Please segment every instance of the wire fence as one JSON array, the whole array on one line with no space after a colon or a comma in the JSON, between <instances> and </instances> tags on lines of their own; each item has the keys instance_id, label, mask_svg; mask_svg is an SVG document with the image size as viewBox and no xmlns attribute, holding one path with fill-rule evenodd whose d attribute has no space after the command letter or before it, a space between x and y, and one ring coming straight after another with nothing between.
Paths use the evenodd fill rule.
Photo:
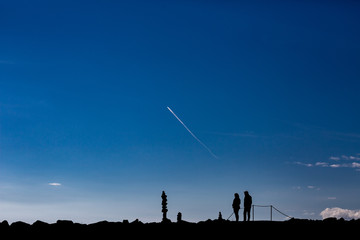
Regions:
<instances>
[{"instance_id":1,"label":"wire fence","mask_svg":"<svg viewBox=\"0 0 360 240\"><path fill-rule=\"evenodd\" d=\"M282 212L272 205L252 205L252 212L253 222L255 219L255 207L268 208L270 208L270 221L274 220L273 219L273 210L277 211L277 212L285 217L290 219L294 217L292 217Z\"/></svg>"},{"instance_id":2,"label":"wire fence","mask_svg":"<svg viewBox=\"0 0 360 240\"><path fill-rule=\"evenodd\" d=\"M266 208L270 208L270 221L274 220L273 219L273 210L274 210L280 214L286 217L287 218L291 219L294 218L290 216L277 209L277 208L272 205L252 205L252 220L255 221L255 207ZM226 219L228 220L233 216L234 212Z\"/></svg>"}]
</instances>

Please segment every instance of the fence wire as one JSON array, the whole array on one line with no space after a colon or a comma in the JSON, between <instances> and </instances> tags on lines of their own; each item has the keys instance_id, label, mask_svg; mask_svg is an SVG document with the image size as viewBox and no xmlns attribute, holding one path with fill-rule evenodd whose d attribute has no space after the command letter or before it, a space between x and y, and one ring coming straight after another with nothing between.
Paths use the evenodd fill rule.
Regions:
<instances>
[{"instance_id":1,"label":"fence wire","mask_svg":"<svg viewBox=\"0 0 360 240\"><path fill-rule=\"evenodd\" d=\"M252 205L253 220L254 222L254 208L257 207L269 207L270 209L270 219L272 222L272 209L276 210L279 213L287 218L291 218L289 219L294 218L282 212L272 205Z\"/></svg>"}]
</instances>

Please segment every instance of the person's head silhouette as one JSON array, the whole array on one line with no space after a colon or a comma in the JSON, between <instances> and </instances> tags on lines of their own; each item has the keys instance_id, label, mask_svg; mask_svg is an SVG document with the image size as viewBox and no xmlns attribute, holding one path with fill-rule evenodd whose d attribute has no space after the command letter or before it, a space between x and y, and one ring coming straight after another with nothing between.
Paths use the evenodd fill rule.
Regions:
<instances>
[{"instance_id":1,"label":"person's head silhouette","mask_svg":"<svg viewBox=\"0 0 360 240\"><path fill-rule=\"evenodd\" d=\"M235 198L239 198L239 194L237 193L234 194Z\"/></svg>"}]
</instances>

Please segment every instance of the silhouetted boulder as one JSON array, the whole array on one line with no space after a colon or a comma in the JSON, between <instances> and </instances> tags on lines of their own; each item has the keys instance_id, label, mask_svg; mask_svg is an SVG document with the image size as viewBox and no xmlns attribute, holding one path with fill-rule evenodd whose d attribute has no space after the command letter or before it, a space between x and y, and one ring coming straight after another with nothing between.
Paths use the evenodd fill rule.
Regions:
<instances>
[{"instance_id":1,"label":"silhouetted boulder","mask_svg":"<svg viewBox=\"0 0 360 240\"><path fill-rule=\"evenodd\" d=\"M48 223L38 220L31 225L36 228L42 228L47 227L50 225Z\"/></svg>"},{"instance_id":2,"label":"silhouetted boulder","mask_svg":"<svg viewBox=\"0 0 360 240\"><path fill-rule=\"evenodd\" d=\"M95 223L89 224L89 226L98 226L111 224L107 221L105 219L104 221L100 221Z\"/></svg>"},{"instance_id":3,"label":"silhouetted boulder","mask_svg":"<svg viewBox=\"0 0 360 240\"><path fill-rule=\"evenodd\" d=\"M59 226L70 226L74 224L73 221L69 220L59 220L55 223Z\"/></svg>"},{"instance_id":4,"label":"silhouetted boulder","mask_svg":"<svg viewBox=\"0 0 360 240\"><path fill-rule=\"evenodd\" d=\"M8 222L9 221L4 220L4 221L0 223L0 227L3 228L8 228L10 226Z\"/></svg>"},{"instance_id":5,"label":"silhouetted boulder","mask_svg":"<svg viewBox=\"0 0 360 240\"><path fill-rule=\"evenodd\" d=\"M97 229L101 229L106 227L109 226L109 222L107 221L99 221L101 222L92 223L86 226L90 227L88 228Z\"/></svg>"},{"instance_id":6,"label":"silhouetted boulder","mask_svg":"<svg viewBox=\"0 0 360 240\"><path fill-rule=\"evenodd\" d=\"M140 219L137 219L132 222L130 223L133 224L144 224L140 221L138 220Z\"/></svg>"},{"instance_id":7,"label":"silhouetted boulder","mask_svg":"<svg viewBox=\"0 0 360 240\"><path fill-rule=\"evenodd\" d=\"M3 236L8 233L10 228L9 224L6 220L0 223L0 234Z\"/></svg>"},{"instance_id":8,"label":"silhouetted boulder","mask_svg":"<svg viewBox=\"0 0 360 240\"><path fill-rule=\"evenodd\" d=\"M161 223L167 224L172 223L170 219L166 218L164 219L163 219Z\"/></svg>"},{"instance_id":9,"label":"silhouetted boulder","mask_svg":"<svg viewBox=\"0 0 360 240\"><path fill-rule=\"evenodd\" d=\"M9 226L14 229L21 230L28 229L30 226L30 224L20 221L18 221L13 223Z\"/></svg>"},{"instance_id":10,"label":"silhouetted boulder","mask_svg":"<svg viewBox=\"0 0 360 240\"><path fill-rule=\"evenodd\" d=\"M197 223L199 224L212 224L213 222L213 220L209 219L205 220L207 221L201 221Z\"/></svg>"}]
</instances>

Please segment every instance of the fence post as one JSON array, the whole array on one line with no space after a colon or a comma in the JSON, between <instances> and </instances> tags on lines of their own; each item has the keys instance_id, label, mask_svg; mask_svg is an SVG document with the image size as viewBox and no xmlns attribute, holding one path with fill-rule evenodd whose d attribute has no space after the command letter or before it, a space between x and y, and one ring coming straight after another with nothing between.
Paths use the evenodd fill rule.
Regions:
<instances>
[{"instance_id":1,"label":"fence post","mask_svg":"<svg viewBox=\"0 0 360 240\"><path fill-rule=\"evenodd\" d=\"M256 206L252 205L252 216L254 222L254 207Z\"/></svg>"},{"instance_id":2,"label":"fence post","mask_svg":"<svg viewBox=\"0 0 360 240\"><path fill-rule=\"evenodd\" d=\"M270 206L270 221L272 221L272 210L273 206L271 204Z\"/></svg>"}]
</instances>

